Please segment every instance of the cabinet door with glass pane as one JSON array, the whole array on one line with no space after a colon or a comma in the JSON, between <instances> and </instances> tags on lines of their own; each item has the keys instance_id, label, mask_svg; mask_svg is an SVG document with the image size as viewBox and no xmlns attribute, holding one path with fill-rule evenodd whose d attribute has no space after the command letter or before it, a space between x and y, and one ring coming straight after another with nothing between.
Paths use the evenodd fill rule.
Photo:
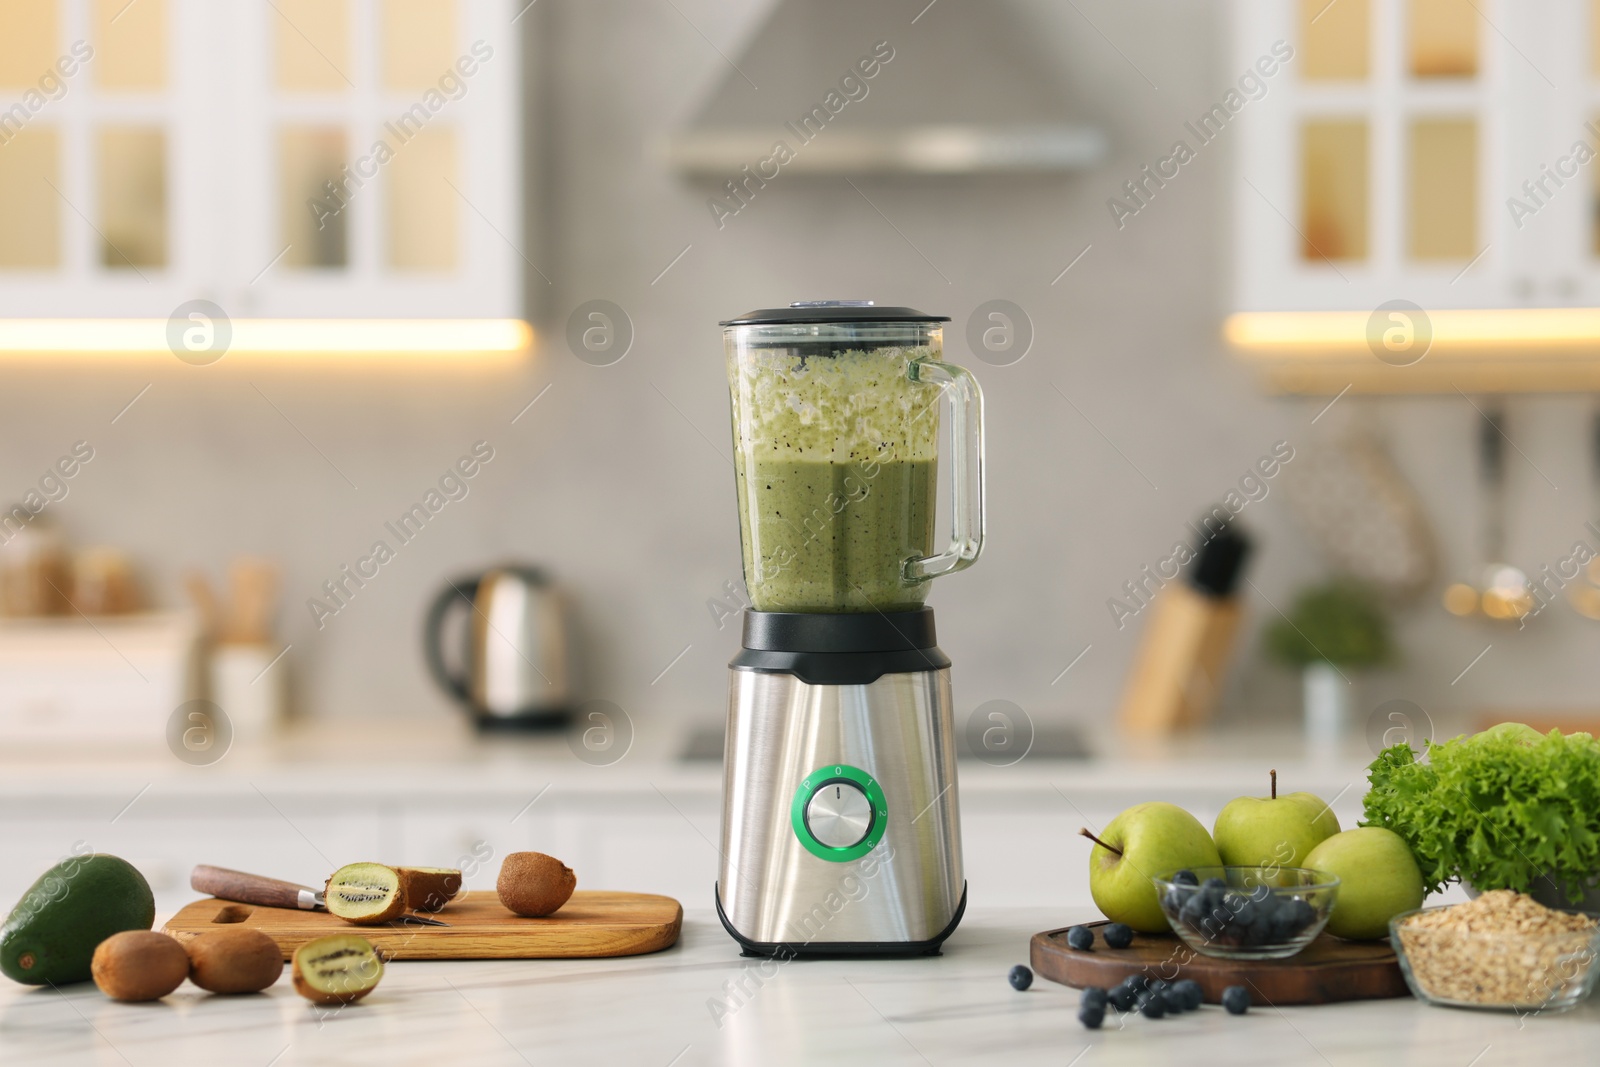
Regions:
<instances>
[{"instance_id":1,"label":"cabinet door with glass pane","mask_svg":"<svg viewBox=\"0 0 1600 1067\"><path fill-rule=\"evenodd\" d=\"M182 299L202 257L193 229L177 224L173 208L190 198L204 175L175 164L185 156L193 130L178 103L190 94L203 95L202 72L172 62L182 44L175 29L188 14L204 20L206 5L183 0L5 0L0 5L0 200L8 223L0 229L0 313L30 316L133 316L164 314Z\"/></svg>"},{"instance_id":2,"label":"cabinet door with glass pane","mask_svg":"<svg viewBox=\"0 0 1600 1067\"><path fill-rule=\"evenodd\" d=\"M1588 188L1569 178L1568 196L1546 195L1533 217L1507 203L1526 179L1537 180L1585 134L1575 106L1588 60L1588 0L1239 0L1234 28L1236 65L1248 65L1280 39L1295 49L1262 98L1237 120L1236 305L1244 310L1367 309L1397 298L1429 307L1511 306L1576 300L1575 271L1561 263L1557 245L1570 239L1571 214L1590 211Z\"/></svg>"},{"instance_id":3,"label":"cabinet door with glass pane","mask_svg":"<svg viewBox=\"0 0 1600 1067\"><path fill-rule=\"evenodd\" d=\"M0 0L0 198L11 221L0 230L0 315L164 318L183 300L209 298L237 317L520 317L524 239L520 195L518 7L498 0Z\"/></svg>"}]
</instances>

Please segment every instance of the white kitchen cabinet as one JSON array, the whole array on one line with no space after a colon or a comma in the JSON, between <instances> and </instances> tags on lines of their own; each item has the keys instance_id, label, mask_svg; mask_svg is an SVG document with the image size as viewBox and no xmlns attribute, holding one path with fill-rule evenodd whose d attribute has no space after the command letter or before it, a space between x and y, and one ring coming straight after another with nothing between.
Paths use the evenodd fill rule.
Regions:
<instances>
[{"instance_id":1,"label":"white kitchen cabinet","mask_svg":"<svg viewBox=\"0 0 1600 1067\"><path fill-rule=\"evenodd\" d=\"M690 908L712 908L714 887L718 876L721 814L720 797L708 794L688 795L668 791L675 808L654 793L642 794L625 808L611 805L587 818L583 830L584 844L579 853L597 870L597 886L634 888L671 895Z\"/></svg>"},{"instance_id":2,"label":"white kitchen cabinet","mask_svg":"<svg viewBox=\"0 0 1600 1067\"><path fill-rule=\"evenodd\" d=\"M1600 261L1595 234L1596 136L1587 126L1600 112L1600 54L1594 45L1598 4L1584 0L1236 0L1231 73L1241 80L1229 100L1219 93L1224 138L1234 139L1239 178L1235 186L1235 306L1248 311L1370 309L1403 298L1426 308L1592 305L1600 300ZM1295 51L1285 62L1280 41Z\"/></svg>"},{"instance_id":3,"label":"white kitchen cabinet","mask_svg":"<svg viewBox=\"0 0 1600 1067\"><path fill-rule=\"evenodd\" d=\"M159 915L168 915L198 896L189 887L189 873L196 864L207 863L320 886L334 868L326 865L390 854L376 816L332 817L296 812L293 827L276 815L214 810L184 815L139 816L134 809L113 824L106 815L17 817L9 813L0 822L0 836L7 846L6 862L0 870L0 898L8 909L45 870L66 857L89 850L119 856L136 866L152 885Z\"/></svg>"},{"instance_id":4,"label":"white kitchen cabinet","mask_svg":"<svg viewBox=\"0 0 1600 1067\"><path fill-rule=\"evenodd\" d=\"M134 862L151 879L160 913L169 914L196 897L187 884L190 868L204 862L319 886L335 866L357 861L463 866L467 888L491 890L505 854L530 849L558 856L577 872L580 887L665 893L693 910L712 907L720 841L721 773L715 765L645 762L600 770L563 758L519 759L478 741L459 751L442 735L425 744L433 759L391 764L376 757L355 776L347 763L285 760L190 769L167 759L104 768L39 759L0 765L0 837L7 849L0 871L0 907L14 902L40 873L71 852L76 841ZM1153 799L1177 803L1209 827L1228 799L1265 790L1264 766L1277 766L1282 782L1332 800L1342 826L1353 826L1360 813L1365 760L1322 766L1300 766L1275 756L1149 763L1030 760L1009 769L961 763L959 785L965 870L972 906L1089 908L1088 842L1077 835L1083 825L1097 831L1127 807ZM312 740L311 751L342 752L341 734L327 733Z\"/></svg>"},{"instance_id":5,"label":"white kitchen cabinet","mask_svg":"<svg viewBox=\"0 0 1600 1067\"><path fill-rule=\"evenodd\" d=\"M210 299L232 318L519 318L522 304L521 63L519 7L508 0L12 0L0 49L0 193L15 224L0 232L0 316L166 319L187 300Z\"/></svg>"},{"instance_id":6,"label":"white kitchen cabinet","mask_svg":"<svg viewBox=\"0 0 1600 1067\"><path fill-rule=\"evenodd\" d=\"M467 888L492 889L500 863L509 852L531 850L557 856L579 873L579 887L666 893L682 900L708 903L717 868L716 842L720 832L720 804L703 793L668 792L681 814L653 791L612 793L547 791L532 807L523 808L543 785L531 782L526 795L449 799L409 806L404 813L403 843L395 861L426 865L460 865L473 868L464 879ZM464 862L478 856L476 865Z\"/></svg>"}]
</instances>

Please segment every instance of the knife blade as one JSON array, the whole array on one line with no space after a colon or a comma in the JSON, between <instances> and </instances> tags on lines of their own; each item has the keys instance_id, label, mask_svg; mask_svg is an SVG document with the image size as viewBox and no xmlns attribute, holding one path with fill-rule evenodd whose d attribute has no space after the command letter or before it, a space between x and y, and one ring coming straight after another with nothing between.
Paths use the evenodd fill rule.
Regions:
<instances>
[{"instance_id":1,"label":"knife blade","mask_svg":"<svg viewBox=\"0 0 1600 1067\"><path fill-rule=\"evenodd\" d=\"M264 876L208 865L198 865L192 870L190 883L193 890L222 899L254 905L305 910L327 910L323 892L310 887ZM447 927L451 924L441 920L408 913L393 920L394 924L414 923L423 925Z\"/></svg>"}]
</instances>

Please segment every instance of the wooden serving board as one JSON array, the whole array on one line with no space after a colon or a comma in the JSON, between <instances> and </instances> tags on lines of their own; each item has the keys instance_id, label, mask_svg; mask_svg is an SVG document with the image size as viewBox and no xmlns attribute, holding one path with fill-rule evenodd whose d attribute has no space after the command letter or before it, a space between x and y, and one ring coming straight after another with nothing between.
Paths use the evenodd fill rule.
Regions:
<instances>
[{"instance_id":1,"label":"wooden serving board","mask_svg":"<svg viewBox=\"0 0 1600 1067\"><path fill-rule=\"evenodd\" d=\"M1068 928L1040 932L1031 939L1030 953L1033 970L1051 980L1078 988L1093 986L1110 988L1136 972L1168 980L1193 979L1201 985L1206 1002L1217 1003L1228 986L1245 985L1259 1004L1300 1005L1409 996L1394 950L1387 941L1355 942L1341 940L1324 933L1294 957L1282 960L1227 960L1197 954L1174 935L1136 935L1128 949L1111 949L1105 945L1100 930L1107 922L1083 923L1097 934L1092 951L1075 951L1066 943Z\"/></svg>"},{"instance_id":2,"label":"wooden serving board","mask_svg":"<svg viewBox=\"0 0 1600 1067\"><path fill-rule=\"evenodd\" d=\"M611 957L641 954L668 948L677 942L682 924L682 905L670 897L648 894L579 890L553 915L543 918L518 917L503 906L493 891L467 891L434 916L451 926L386 925L362 926L348 923L326 912L256 906L209 898L186 905L163 927L165 933L185 942L205 932L237 925L257 929L274 938L287 961L298 947L318 937L349 932L365 937L387 960Z\"/></svg>"}]
</instances>

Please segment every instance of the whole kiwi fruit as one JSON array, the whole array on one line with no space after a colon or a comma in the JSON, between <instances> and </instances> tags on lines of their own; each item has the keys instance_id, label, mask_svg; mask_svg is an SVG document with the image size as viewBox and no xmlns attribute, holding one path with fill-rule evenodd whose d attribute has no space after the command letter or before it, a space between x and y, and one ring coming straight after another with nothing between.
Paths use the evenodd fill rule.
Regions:
<instances>
[{"instance_id":1,"label":"whole kiwi fruit","mask_svg":"<svg viewBox=\"0 0 1600 1067\"><path fill-rule=\"evenodd\" d=\"M575 872L553 857L539 852L514 852L505 857L497 879L497 894L503 905L516 914L528 917L544 917L556 911L571 897L576 885Z\"/></svg>"},{"instance_id":2,"label":"whole kiwi fruit","mask_svg":"<svg viewBox=\"0 0 1600 1067\"><path fill-rule=\"evenodd\" d=\"M282 974L284 963L282 952L272 938L259 930L241 927L202 933L186 944L191 966L190 976L195 985L212 993L231 994L259 992L274 984Z\"/></svg>"},{"instance_id":3,"label":"whole kiwi fruit","mask_svg":"<svg viewBox=\"0 0 1600 1067\"><path fill-rule=\"evenodd\" d=\"M168 935L152 931L125 931L113 935L100 943L94 951L91 966L93 980L103 993L115 1000L138 1002L158 999L174 991L190 974L190 959L183 945Z\"/></svg>"}]
</instances>

